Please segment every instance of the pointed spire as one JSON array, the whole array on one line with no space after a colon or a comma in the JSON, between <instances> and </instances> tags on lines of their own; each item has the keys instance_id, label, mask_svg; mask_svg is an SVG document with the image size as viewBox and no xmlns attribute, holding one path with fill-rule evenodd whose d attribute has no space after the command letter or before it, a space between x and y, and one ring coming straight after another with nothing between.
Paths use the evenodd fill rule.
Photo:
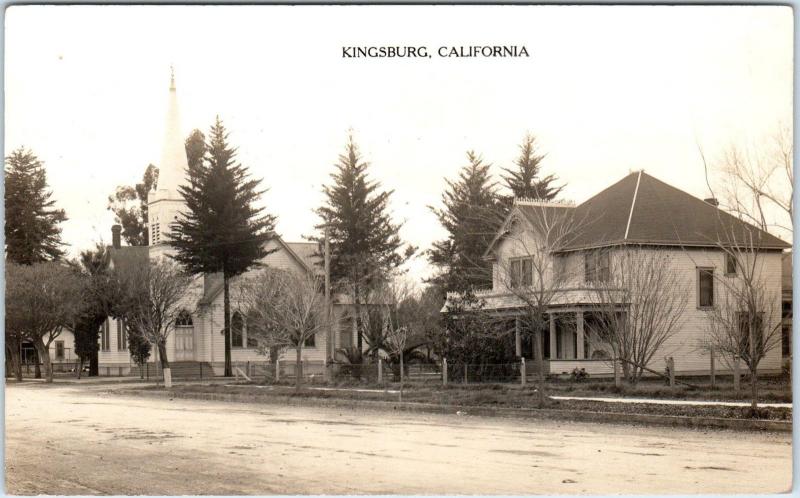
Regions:
<instances>
[{"instance_id":1,"label":"pointed spire","mask_svg":"<svg viewBox=\"0 0 800 498\"><path fill-rule=\"evenodd\" d=\"M169 198L181 199L176 189L184 183L185 176L188 165L184 140L181 130L179 109L176 89L174 82L174 70L171 66L171 81L165 125L163 146L161 160L159 164L159 174L157 190L167 190Z\"/></svg>"}]
</instances>

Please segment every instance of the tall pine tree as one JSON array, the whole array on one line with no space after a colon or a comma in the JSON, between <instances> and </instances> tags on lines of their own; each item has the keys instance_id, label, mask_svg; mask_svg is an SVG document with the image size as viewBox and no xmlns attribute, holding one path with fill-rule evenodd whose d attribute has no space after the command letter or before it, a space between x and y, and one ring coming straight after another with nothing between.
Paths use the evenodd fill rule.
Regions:
<instances>
[{"instance_id":1,"label":"tall pine tree","mask_svg":"<svg viewBox=\"0 0 800 498\"><path fill-rule=\"evenodd\" d=\"M236 150L228 144L228 134L218 116L215 123L210 129L204 161L190 162L188 168L188 184L180 187L179 191L185 199L187 210L171 225L172 231L169 242L176 250L174 258L193 274L219 272L223 273L225 353L225 376L232 376L230 345L230 279L257 265L268 254L264 245L272 237L276 218L253 205L263 192L257 189L262 181L250 178L248 169L235 161Z\"/></svg>"},{"instance_id":2,"label":"tall pine tree","mask_svg":"<svg viewBox=\"0 0 800 498\"><path fill-rule=\"evenodd\" d=\"M5 239L7 260L25 265L58 259L63 256L60 223L67 220L64 210L55 208L55 202L52 198L52 191L48 190L46 174L43 164L31 150L20 147L5 158Z\"/></svg>"},{"instance_id":3,"label":"tall pine tree","mask_svg":"<svg viewBox=\"0 0 800 498\"><path fill-rule=\"evenodd\" d=\"M557 179L556 175L551 174L541 178L541 162L544 158L545 154L538 154L535 136L527 134L520 145L520 155L515 161L516 168L502 168L506 175L502 175L503 182L512 195L508 202L509 206L514 197L520 197L544 200L552 200L560 193L564 186L553 186Z\"/></svg>"},{"instance_id":4,"label":"tall pine tree","mask_svg":"<svg viewBox=\"0 0 800 498\"><path fill-rule=\"evenodd\" d=\"M456 180L446 180L448 188L442 195L443 209L431 208L448 234L448 238L433 243L433 247L429 252L429 261L440 268L440 273L431 280L445 291L463 292L472 289L491 288L491 265L483 259L483 255L503 220L503 210L498 199L497 186L490 174L490 164L484 163L482 158L470 150L467 154L469 164L462 168Z\"/></svg>"},{"instance_id":5,"label":"tall pine tree","mask_svg":"<svg viewBox=\"0 0 800 498\"><path fill-rule=\"evenodd\" d=\"M363 325L361 321L361 306L373 284L386 278L387 274L402 264L414 251L414 247L407 247L404 252L399 251L403 243L399 236L400 225L392 222L388 204L392 191L382 191L380 183L369 179L367 172L369 164L363 160L351 134L344 151L339 157L335 172L331 174L334 183L322 187L326 198L326 204L315 211L324 221L315 228L323 230L327 227L330 247L330 270L332 284L351 295L356 306L357 349L361 352L363 341Z\"/></svg>"}]
</instances>

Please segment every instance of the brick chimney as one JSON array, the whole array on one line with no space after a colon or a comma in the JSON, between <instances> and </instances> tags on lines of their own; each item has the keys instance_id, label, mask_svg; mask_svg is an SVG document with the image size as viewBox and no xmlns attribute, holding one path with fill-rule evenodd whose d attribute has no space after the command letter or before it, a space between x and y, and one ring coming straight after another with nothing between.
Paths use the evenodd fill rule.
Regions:
<instances>
[{"instance_id":1,"label":"brick chimney","mask_svg":"<svg viewBox=\"0 0 800 498\"><path fill-rule=\"evenodd\" d=\"M717 198L711 197L712 198L708 198L704 199L705 202L713 206L717 207L719 206L719 202Z\"/></svg>"},{"instance_id":2,"label":"brick chimney","mask_svg":"<svg viewBox=\"0 0 800 498\"><path fill-rule=\"evenodd\" d=\"M112 247L118 250L121 246L121 225L116 224L111 227L112 233Z\"/></svg>"}]
</instances>

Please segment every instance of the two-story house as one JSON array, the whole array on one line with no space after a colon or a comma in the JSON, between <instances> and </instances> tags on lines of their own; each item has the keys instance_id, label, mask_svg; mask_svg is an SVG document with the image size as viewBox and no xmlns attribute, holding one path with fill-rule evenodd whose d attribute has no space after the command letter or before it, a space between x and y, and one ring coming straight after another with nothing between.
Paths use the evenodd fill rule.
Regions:
<instances>
[{"instance_id":1,"label":"two-story house","mask_svg":"<svg viewBox=\"0 0 800 498\"><path fill-rule=\"evenodd\" d=\"M764 285L768 313L779 313L771 323L780 323L782 252L790 247L787 243L721 210L714 199L700 200L641 171L632 173L579 205L518 199L504 224L486 252L485 258L492 262L492 289L476 292L483 303L483 311L510 322L515 327L517 356L534 358L534 348L520 318L532 308L526 292L550 292L544 300L550 333L542 333L542 350L548 372L559 375L580 367L595 375L611 374L612 370L608 349L598 335L598 309L602 300L614 300L613 293L597 291L601 285L614 278L615 259L631 249L655 251L674 273L675 291L685 301L673 331L652 357L649 368L663 372L666 357L674 357L677 372L683 375L709 373L709 353L702 346L709 333L709 321L714 310L726 297L727 284L739 278L733 252L725 249L734 245L740 250L743 241L756 234L759 242L748 251L757 254L758 263L754 274ZM761 362L760 371L777 373L781 366L781 349L779 345L770 350ZM615 305L620 312L625 312L625 304L621 298ZM717 370L726 368L718 362Z\"/></svg>"}]
</instances>

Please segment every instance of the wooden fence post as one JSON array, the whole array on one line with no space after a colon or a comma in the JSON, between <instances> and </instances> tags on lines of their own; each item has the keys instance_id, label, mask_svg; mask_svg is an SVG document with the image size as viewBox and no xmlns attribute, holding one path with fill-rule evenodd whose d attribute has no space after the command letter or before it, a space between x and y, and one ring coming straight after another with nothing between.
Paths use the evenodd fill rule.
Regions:
<instances>
[{"instance_id":1,"label":"wooden fence post","mask_svg":"<svg viewBox=\"0 0 800 498\"><path fill-rule=\"evenodd\" d=\"M714 351L712 347L710 350L710 384L712 389L716 388L715 373L715 362Z\"/></svg>"},{"instance_id":2,"label":"wooden fence post","mask_svg":"<svg viewBox=\"0 0 800 498\"><path fill-rule=\"evenodd\" d=\"M521 377L521 386L525 387L526 383L526 364L525 359L523 356L521 359L520 369Z\"/></svg>"},{"instance_id":3,"label":"wooden fence post","mask_svg":"<svg viewBox=\"0 0 800 498\"><path fill-rule=\"evenodd\" d=\"M447 359L443 357L442 364L442 373L443 385L446 386L448 381L448 370Z\"/></svg>"},{"instance_id":4,"label":"wooden fence post","mask_svg":"<svg viewBox=\"0 0 800 498\"><path fill-rule=\"evenodd\" d=\"M275 364L275 380L278 381L280 380L280 360L278 359L276 359Z\"/></svg>"},{"instance_id":5,"label":"wooden fence post","mask_svg":"<svg viewBox=\"0 0 800 498\"><path fill-rule=\"evenodd\" d=\"M383 382L382 360L381 358L378 358L378 382L379 384Z\"/></svg>"},{"instance_id":6,"label":"wooden fence post","mask_svg":"<svg viewBox=\"0 0 800 498\"><path fill-rule=\"evenodd\" d=\"M669 383L670 387L674 387L675 385L675 364L674 359L673 357L669 357L667 361L669 372Z\"/></svg>"}]
</instances>

